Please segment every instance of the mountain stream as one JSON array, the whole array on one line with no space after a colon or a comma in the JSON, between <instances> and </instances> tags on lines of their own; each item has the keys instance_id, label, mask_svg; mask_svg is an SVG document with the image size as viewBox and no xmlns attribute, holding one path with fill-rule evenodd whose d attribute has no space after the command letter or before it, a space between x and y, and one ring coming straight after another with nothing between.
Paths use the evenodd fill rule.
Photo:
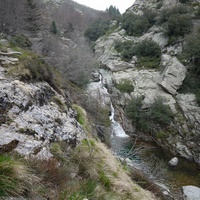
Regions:
<instances>
[{"instance_id":1,"label":"mountain stream","mask_svg":"<svg viewBox=\"0 0 200 200\"><path fill-rule=\"evenodd\" d=\"M179 162L177 167L170 167L167 162L173 157L175 157L168 152L165 152L159 147L154 143L148 143L143 141L135 140L126 134L119 122L115 121L115 113L114 106L109 98L110 104L110 108L111 112L109 117L111 121L111 131L108 142L114 155L124 162L125 160L127 164L134 169L139 170L147 176L149 180L153 181L156 184L161 188L165 195L167 200L183 200L181 188L184 186L192 185L200 187L200 167L194 163L181 158L179 158ZM107 88L104 86L102 73L99 72L100 76L100 82L91 83L90 91L100 90L104 92L107 97L109 94ZM109 103L107 98L107 104Z\"/></svg>"}]
</instances>

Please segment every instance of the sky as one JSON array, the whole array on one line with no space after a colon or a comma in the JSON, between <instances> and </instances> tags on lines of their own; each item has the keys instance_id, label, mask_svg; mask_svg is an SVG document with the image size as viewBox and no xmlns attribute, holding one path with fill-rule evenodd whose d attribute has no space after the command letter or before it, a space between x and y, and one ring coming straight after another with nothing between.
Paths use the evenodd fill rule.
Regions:
<instances>
[{"instance_id":1,"label":"sky","mask_svg":"<svg viewBox=\"0 0 200 200\"><path fill-rule=\"evenodd\" d=\"M116 6L120 11L121 14L125 12L126 9L133 5L133 4L135 0L73 0L79 3L95 9L97 10L101 10L105 11L107 7L108 9L110 5Z\"/></svg>"}]
</instances>

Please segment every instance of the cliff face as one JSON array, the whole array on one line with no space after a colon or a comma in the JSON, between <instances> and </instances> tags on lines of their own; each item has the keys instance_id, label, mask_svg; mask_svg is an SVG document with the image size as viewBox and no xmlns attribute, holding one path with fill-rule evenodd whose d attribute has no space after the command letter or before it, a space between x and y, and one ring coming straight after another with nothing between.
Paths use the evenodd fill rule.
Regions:
<instances>
[{"instance_id":1,"label":"cliff face","mask_svg":"<svg viewBox=\"0 0 200 200\"><path fill-rule=\"evenodd\" d=\"M163 137L160 138L153 136L157 143L172 152L199 163L199 139L198 141L200 126L200 108L192 91L179 91L183 86L184 81L188 75L190 63L184 61L181 56L185 47L186 38L196 33L197 29L196 24L199 28L199 21L198 17L194 17L199 7L200 1L189 1L182 3L176 0L166 1L158 1L154 0L150 1L144 1L136 0L133 6L128 9L120 26L114 30L111 34L101 37L96 41L95 52L97 58L103 65L107 72L104 72L106 81L106 86L112 91L111 96L119 98L112 98L118 108L122 108L126 107L129 100L133 98L143 97L141 110L149 109L157 98L161 97L165 105L169 105L175 116L173 121L171 121L171 126L165 129ZM143 45L149 41L152 41L159 45L161 52L161 59L160 64L150 69L147 65L152 61L149 56L147 62L141 65L141 56L133 53L131 58L127 61L124 55L129 56L127 50L131 52L131 48L126 46L126 50L117 51L116 44L121 44L125 45L126 42L132 45L132 49L136 48L141 41L145 41ZM184 15L191 19L190 24L194 24L193 28L185 34L174 32L181 22L175 25L169 35L169 27L171 26L173 15L179 16L182 11L175 11L175 8L181 8L190 9L190 15L187 10ZM149 12L154 13L155 24L148 26L139 36L137 30L129 28L137 25L127 20L126 16L132 15L137 20L137 16L145 17ZM115 86L122 83L125 79L134 86L134 92L126 93L119 91ZM163 25L161 21L163 13L168 13ZM143 47L143 52L147 50ZM133 30L133 34L129 33ZM122 127L126 127L125 123ZM172 43L172 37L174 41ZM140 138L141 131L139 135Z\"/></svg>"},{"instance_id":2,"label":"cliff face","mask_svg":"<svg viewBox=\"0 0 200 200\"><path fill-rule=\"evenodd\" d=\"M16 58L17 54L22 54L19 52L8 52L9 56L5 57L3 52L0 52L0 59L4 58L4 64L0 64L0 104L1 116L0 143L9 153L9 144L16 140L19 143L13 148L11 147L10 151L14 150L24 155L28 156L32 155L39 158L46 159L52 157L49 148L50 141L65 141L70 145L75 146L86 136L80 125L75 118L76 114L65 98L57 93L47 82L33 82L31 83L23 82L13 77L8 75L18 64L19 66L21 61ZM16 74L25 73L29 70L28 69L19 71L16 69ZM14 64L9 63L9 60L16 60ZM6 59L7 63L5 63Z\"/></svg>"}]
</instances>

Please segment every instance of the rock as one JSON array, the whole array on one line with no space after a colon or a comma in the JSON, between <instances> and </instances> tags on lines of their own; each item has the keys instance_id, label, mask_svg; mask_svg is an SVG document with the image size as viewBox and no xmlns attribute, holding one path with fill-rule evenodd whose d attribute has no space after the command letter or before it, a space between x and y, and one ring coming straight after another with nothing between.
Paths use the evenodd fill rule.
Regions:
<instances>
[{"instance_id":1,"label":"rock","mask_svg":"<svg viewBox=\"0 0 200 200\"><path fill-rule=\"evenodd\" d=\"M175 97L177 98L177 102L180 107L187 122L186 125L190 127L192 126L193 127L193 131L198 135L200 128L200 108L197 104L196 99L194 94L179 94Z\"/></svg>"},{"instance_id":2,"label":"rock","mask_svg":"<svg viewBox=\"0 0 200 200\"><path fill-rule=\"evenodd\" d=\"M175 167L177 166L179 161L177 157L175 157L171 159L168 163L170 166Z\"/></svg>"},{"instance_id":3,"label":"rock","mask_svg":"<svg viewBox=\"0 0 200 200\"><path fill-rule=\"evenodd\" d=\"M164 55L162 59L162 62L166 64L165 69L161 75L160 81L159 85L160 85L167 91L171 94L173 95L176 94L177 90L179 89L182 84L182 83L186 76L186 69L179 61L176 57L172 57L168 55Z\"/></svg>"},{"instance_id":4,"label":"rock","mask_svg":"<svg viewBox=\"0 0 200 200\"><path fill-rule=\"evenodd\" d=\"M88 86L86 90L87 94L92 97L98 100L99 102L102 106L110 106L110 95L105 87L104 87L102 82L91 82Z\"/></svg>"},{"instance_id":5,"label":"rock","mask_svg":"<svg viewBox=\"0 0 200 200\"><path fill-rule=\"evenodd\" d=\"M184 186L182 187L183 195L183 199L186 200L199 200L200 198L200 188L195 186Z\"/></svg>"},{"instance_id":6,"label":"rock","mask_svg":"<svg viewBox=\"0 0 200 200\"><path fill-rule=\"evenodd\" d=\"M53 141L63 140L71 146L75 146L86 136L80 125L75 118L76 114L75 111L68 107L63 96L59 94L45 82L25 83L18 80L13 81L8 79L3 75L4 71L0 71L5 78L0 80L0 110L2 114L0 120L0 153L15 151L26 156L31 156L46 160L52 156L49 149L49 144Z\"/></svg>"},{"instance_id":7,"label":"rock","mask_svg":"<svg viewBox=\"0 0 200 200\"><path fill-rule=\"evenodd\" d=\"M6 144L1 145L0 148L0 154L8 153L15 149L17 146L19 142L20 141L15 139L10 142Z\"/></svg>"}]
</instances>

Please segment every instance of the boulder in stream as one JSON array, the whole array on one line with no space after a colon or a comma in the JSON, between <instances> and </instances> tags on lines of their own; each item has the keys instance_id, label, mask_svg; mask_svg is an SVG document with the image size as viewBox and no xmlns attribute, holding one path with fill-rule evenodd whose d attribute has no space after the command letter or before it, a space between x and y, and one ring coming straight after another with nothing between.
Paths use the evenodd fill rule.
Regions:
<instances>
[{"instance_id":1,"label":"boulder in stream","mask_svg":"<svg viewBox=\"0 0 200 200\"><path fill-rule=\"evenodd\" d=\"M168 163L170 166L175 167L177 166L179 161L177 157L175 157L171 159Z\"/></svg>"},{"instance_id":2,"label":"boulder in stream","mask_svg":"<svg viewBox=\"0 0 200 200\"><path fill-rule=\"evenodd\" d=\"M199 200L200 198L200 188L195 186L184 186L182 187L183 195L183 200Z\"/></svg>"}]
</instances>

